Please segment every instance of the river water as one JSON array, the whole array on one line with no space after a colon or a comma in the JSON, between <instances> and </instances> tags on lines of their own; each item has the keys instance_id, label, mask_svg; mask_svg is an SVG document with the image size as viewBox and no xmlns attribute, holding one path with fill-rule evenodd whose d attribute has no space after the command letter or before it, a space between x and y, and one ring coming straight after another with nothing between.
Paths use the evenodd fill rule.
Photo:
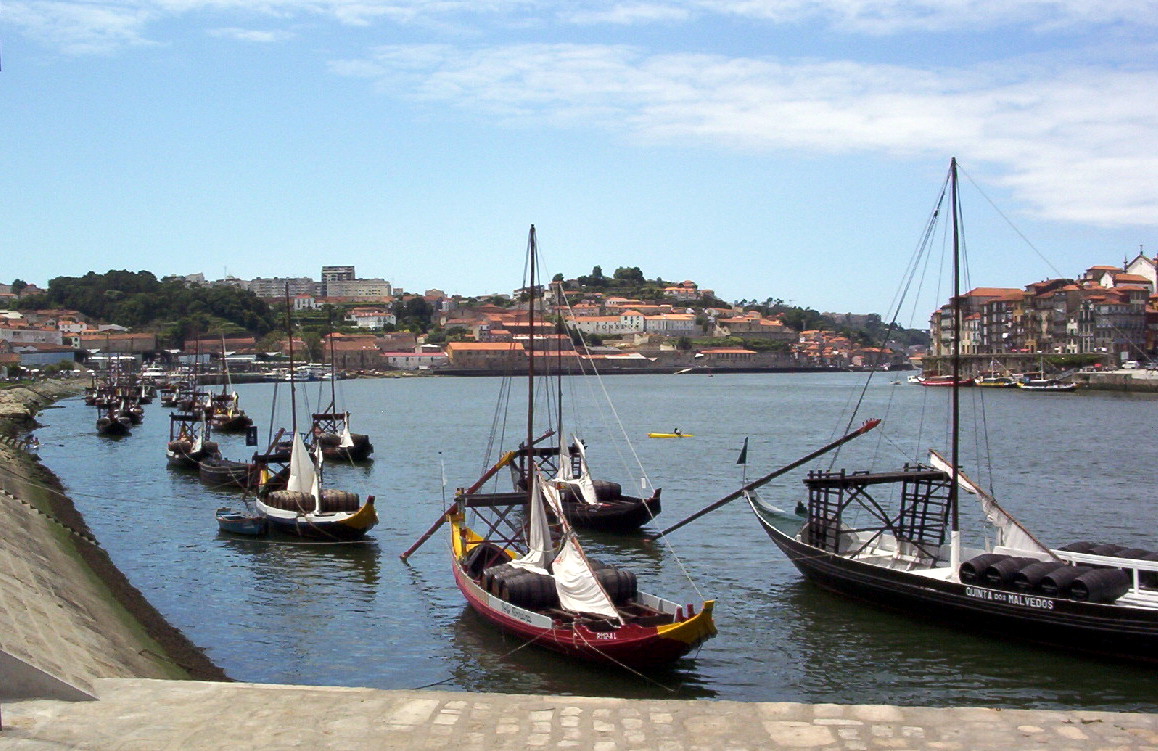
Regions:
<instances>
[{"instance_id":1,"label":"river water","mask_svg":"<svg viewBox=\"0 0 1158 751\"><path fill-rule=\"evenodd\" d=\"M398 558L437 517L455 487L470 485L488 464L485 452L495 423L507 431L492 449L512 448L523 433L523 415L495 419L502 379L437 377L346 381L338 384L338 404L353 413L353 430L371 435L375 461L365 466L327 465L326 486L375 495L381 520L365 545L323 546L232 539L218 534L213 510L236 502L237 494L209 490L190 474L166 468L167 410L155 402L131 437L110 440L94 434L95 412L76 398L40 415L41 458L57 474L116 564L159 610L237 681L665 698L1158 710L1158 674L1153 668L1116 664L984 637L840 599L806 582L769 541L740 500L652 544L634 536L586 536L589 554L633 568L643 589L684 603L715 598L718 636L674 666L645 676L570 661L498 633L468 610L451 577L445 529L404 564ZM583 435L596 476L639 489L642 475L663 491L663 512L651 529L666 527L740 487L737 452L747 436L750 479L795 460L842 434L851 404L863 402L857 421L881 416L883 426L843 448L836 467L882 470L919 458L927 447L944 448L948 394L877 375L827 374L647 375L565 379L570 424ZM1101 392L1064 395L976 389L961 393L965 419L987 424L987 437L968 437L961 463L1048 545L1089 538L1158 550L1158 512L1149 473L1158 463L1158 447L1152 439L1158 403L1153 397ZM270 423L289 424L286 384L238 385L242 405L257 420L264 439ZM802 495L801 470L774 481L760 492L766 500L789 510ZM300 413L329 401L328 385L299 384ZM218 436L227 459L250 455L241 437ZM647 439L647 433L678 429L695 437L678 440ZM829 468L830 455L811 467Z\"/></svg>"}]
</instances>

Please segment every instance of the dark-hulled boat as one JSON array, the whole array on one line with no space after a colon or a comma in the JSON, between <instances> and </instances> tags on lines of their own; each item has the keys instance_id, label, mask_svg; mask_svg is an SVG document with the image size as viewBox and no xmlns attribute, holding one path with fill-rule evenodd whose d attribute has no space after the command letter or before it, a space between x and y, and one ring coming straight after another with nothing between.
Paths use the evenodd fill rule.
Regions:
<instances>
[{"instance_id":1,"label":"dark-hulled boat","mask_svg":"<svg viewBox=\"0 0 1158 751\"><path fill-rule=\"evenodd\" d=\"M324 459L332 461L349 462L359 462L369 460L373 451L373 446L367 434L351 433L349 428L350 412L334 412L332 400L330 411L311 414L313 422L311 433L313 440L320 448Z\"/></svg>"},{"instance_id":2,"label":"dark-hulled boat","mask_svg":"<svg viewBox=\"0 0 1158 751\"><path fill-rule=\"evenodd\" d=\"M1085 545L1051 548L1041 543L992 498L960 471L958 460L961 308L959 251L960 231L956 160L952 161L947 183L953 221L954 251L952 393L950 458L932 452L928 464L908 465L896 472L811 472L805 481L808 497L804 523L789 523L787 517L754 497L748 498L753 513L772 540L810 581L839 594L922 618L936 619L963 628L1074 651L1133 661L1158 662L1158 555L1136 548ZM961 489L978 498L990 533L985 547L964 547L961 536L959 496Z\"/></svg>"},{"instance_id":3,"label":"dark-hulled boat","mask_svg":"<svg viewBox=\"0 0 1158 751\"><path fill-rule=\"evenodd\" d=\"M256 537L266 535L268 530L266 519L263 515L251 509L241 510L232 509L227 507L217 509L215 516L219 526L219 531L233 535Z\"/></svg>"},{"instance_id":4,"label":"dark-hulled boat","mask_svg":"<svg viewBox=\"0 0 1158 751\"><path fill-rule=\"evenodd\" d=\"M657 488L646 498L625 495L619 483L593 479L586 458L586 448L576 436L568 445L536 446L531 453L536 467L558 485L561 491L562 509L570 523L577 528L603 532L624 533L636 531L654 519L661 511L661 489ZM521 445L515 460L510 464L515 488L525 491L527 472L525 459L529 453Z\"/></svg>"},{"instance_id":5,"label":"dark-hulled boat","mask_svg":"<svg viewBox=\"0 0 1158 751\"><path fill-rule=\"evenodd\" d=\"M132 421L128 415L124 414L119 402L98 409L98 418L96 422L96 429L98 434L108 436L122 436L131 434Z\"/></svg>"},{"instance_id":6,"label":"dark-hulled boat","mask_svg":"<svg viewBox=\"0 0 1158 751\"><path fill-rule=\"evenodd\" d=\"M252 463L225 459L219 455L215 457L208 457L199 462L198 467L199 477L202 483L216 489L248 489L257 487L257 467Z\"/></svg>"},{"instance_id":7,"label":"dark-hulled boat","mask_svg":"<svg viewBox=\"0 0 1158 751\"><path fill-rule=\"evenodd\" d=\"M166 452L167 459L169 466L184 469L198 469L202 461L221 458L218 444L210 439L210 432L205 422L189 414L183 413L170 413L170 429Z\"/></svg>"},{"instance_id":8,"label":"dark-hulled boat","mask_svg":"<svg viewBox=\"0 0 1158 751\"><path fill-rule=\"evenodd\" d=\"M253 424L253 420L239 406L239 398L237 392L214 394L210 400L208 419L214 430L223 433L243 433Z\"/></svg>"}]
</instances>

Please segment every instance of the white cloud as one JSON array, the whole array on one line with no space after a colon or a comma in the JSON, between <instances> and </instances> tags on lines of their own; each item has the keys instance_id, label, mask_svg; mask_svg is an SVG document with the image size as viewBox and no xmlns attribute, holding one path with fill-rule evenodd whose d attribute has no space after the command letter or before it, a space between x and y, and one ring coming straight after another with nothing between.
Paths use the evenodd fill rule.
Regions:
<instances>
[{"instance_id":1,"label":"white cloud","mask_svg":"<svg viewBox=\"0 0 1158 751\"><path fill-rule=\"evenodd\" d=\"M687 21L693 17L695 11L692 7L670 2L651 2L647 3L614 3L604 7L593 7L586 5L579 9L572 10L564 9L559 16L570 23L587 25L598 24L632 25L657 22Z\"/></svg>"},{"instance_id":2,"label":"white cloud","mask_svg":"<svg viewBox=\"0 0 1158 751\"><path fill-rule=\"evenodd\" d=\"M391 93L472 111L478 117L568 127L597 127L642 143L685 143L758 152L872 153L905 156L954 154L969 162L990 164L1019 198L1045 218L1108 224L1154 224L1158 215L1158 128L1151 116L1151 94L1158 89L1158 71L1085 67L1057 68L1007 66L952 72L850 62L791 63L701 55L652 55L624 46L520 45L471 51L441 46L383 46L371 59L334 65L334 71L373 77Z\"/></svg>"},{"instance_id":3,"label":"white cloud","mask_svg":"<svg viewBox=\"0 0 1158 751\"><path fill-rule=\"evenodd\" d=\"M16 0L5 5L1 20L44 42L72 52L103 51L119 46L142 43L152 22L200 13L220 24L222 15L233 14L240 20L258 18L298 20L304 17L326 19L342 25L369 26L380 23L460 30L496 23L507 27L553 23L630 25L690 23L722 17L783 25L816 22L848 33L873 35L958 30L972 32L1014 26L1053 31L1113 24L1125 29L1151 29L1158 24L1158 0L602 0L591 0L580 5L559 0Z\"/></svg>"},{"instance_id":4,"label":"white cloud","mask_svg":"<svg viewBox=\"0 0 1158 751\"><path fill-rule=\"evenodd\" d=\"M1094 2L1087 0L688 0L687 4L702 12L770 21L776 23L794 23L810 19L818 19L845 31L873 34L959 30L976 31L1014 24L1028 24L1042 29L1094 24L1131 24L1151 27L1158 24L1158 4L1153 0L1109 0Z\"/></svg>"},{"instance_id":5,"label":"white cloud","mask_svg":"<svg viewBox=\"0 0 1158 751\"><path fill-rule=\"evenodd\" d=\"M260 43L271 43L285 41L294 38L294 34L288 31L247 29L235 27L226 27L209 30L210 35L220 38L234 39L240 41L244 41Z\"/></svg>"},{"instance_id":6,"label":"white cloud","mask_svg":"<svg viewBox=\"0 0 1158 751\"><path fill-rule=\"evenodd\" d=\"M148 44L142 33L148 23L158 18L157 12L143 4L84 3L60 1L48 2L30 0L5 3L0 19L22 30L29 37L58 48L67 54L79 55L107 53L126 46Z\"/></svg>"}]
</instances>

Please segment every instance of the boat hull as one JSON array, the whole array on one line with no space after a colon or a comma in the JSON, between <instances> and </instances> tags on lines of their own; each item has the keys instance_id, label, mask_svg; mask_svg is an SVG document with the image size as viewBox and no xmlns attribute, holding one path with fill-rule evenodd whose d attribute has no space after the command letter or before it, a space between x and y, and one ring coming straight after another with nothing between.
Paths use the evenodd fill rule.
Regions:
<instances>
[{"instance_id":1,"label":"boat hull","mask_svg":"<svg viewBox=\"0 0 1158 751\"><path fill-rule=\"evenodd\" d=\"M210 459L201 461L198 466L200 480L211 487L245 489L253 487L256 480L252 465L245 462L238 462L222 459Z\"/></svg>"},{"instance_id":2,"label":"boat hull","mask_svg":"<svg viewBox=\"0 0 1158 751\"><path fill-rule=\"evenodd\" d=\"M638 668L668 664L679 659L715 633L711 620L713 604L710 600L694 618L703 620L702 624L696 624L683 636L665 636L656 628L628 624L614 631L594 631L583 628L543 628L526 622L517 615L517 610L486 592L468 577L456 560L453 565L456 581L471 608L489 622L506 632L545 648L571 657L598 663L625 665Z\"/></svg>"},{"instance_id":3,"label":"boat hull","mask_svg":"<svg viewBox=\"0 0 1158 751\"><path fill-rule=\"evenodd\" d=\"M326 434L319 439L322 449L323 459L331 461L354 462L370 460L373 450L373 446L366 434L350 434L354 445L346 447L340 446L340 438L332 434Z\"/></svg>"},{"instance_id":4,"label":"boat hull","mask_svg":"<svg viewBox=\"0 0 1158 751\"><path fill-rule=\"evenodd\" d=\"M569 522L576 527L590 530L608 532L630 532L636 530L653 519L661 510L659 492L646 499L625 496L611 501L602 501L596 506L592 506L580 500L570 500L564 499L563 508Z\"/></svg>"},{"instance_id":5,"label":"boat hull","mask_svg":"<svg viewBox=\"0 0 1158 751\"><path fill-rule=\"evenodd\" d=\"M244 433L249 427L253 425L253 421L247 414L242 413L227 417L217 417L211 418L210 422L215 432L223 433Z\"/></svg>"},{"instance_id":6,"label":"boat hull","mask_svg":"<svg viewBox=\"0 0 1158 751\"><path fill-rule=\"evenodd\" d=\"M752 508L764 531L805 577L827 590L877 606L958 627L968 631L1031 642L1069 652L1106 656L1117 659L1158 663L1158 610L1089 603L1034 594L1030 595L936 579L910 572L894 570L838 556L803 543L777 528L753 502Z\"/></svg>"},{"instance_id":7,"label":"boat hull","mask_svg":"<svg viewBox=\"0 0 1158 751\"><path fill-rule=\"evenodd\" d=\"M452 567L457 585L471 608L486 620L500 629L536 645L584 661L641 668L673 663L716 634L713 618L714 601L704 601L699 612L693 613L690 605L678 612L673 623L656 626L628 623L612 630L591 630L580 624L574 625L517 607L484 590L466 570L462 562L465 556L464 536L479 539L457 521L452 520Z\"/></svg>"},{"instance_id":8,"label":"boat hull","mask_svg":"<svg viewBox=\"0 0 1158 751\"><path fill-rule=\"evenodd\" d=\"M222 508L217 510L216 517L220 531L229 534L245 536L264 536L267 532L267 526L265 518L259 515L250 514L226 508Z\"/></svg>"},{"instance_id":9,"label":"boat hull","mask_svg":"<svg viewBox=\"0 0 1158 751\"><path fill-rule=\"evenodd\" d=\"M330 542L342 542L357 541L364 538L367 531L377 524L378 519L372 496L356 512L331 514L295 514L268 506L259 499L256 504L258 512L264 517L269 531L285 535L312 540Z\"/></svg>"}]
</instances>

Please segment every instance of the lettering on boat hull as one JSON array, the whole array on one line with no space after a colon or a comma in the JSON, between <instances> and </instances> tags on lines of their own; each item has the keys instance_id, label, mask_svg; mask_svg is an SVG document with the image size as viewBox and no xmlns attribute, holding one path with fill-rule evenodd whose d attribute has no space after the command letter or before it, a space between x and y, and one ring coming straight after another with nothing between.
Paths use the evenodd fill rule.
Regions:
<instances>
[{"instance_id":1,"label":"lettering on boat hull","mask_svg":"<svg viewBox=\"0 0 1158 751\"><path fill-rule=\"evenodd\" d=\"M1054 610L1054 602L1051 598L1028 596L1017 593L968 586L964 589L966 596L976 599L1004 603L1012 605L1043 610Z\"/></svg>"}]
</instances>

